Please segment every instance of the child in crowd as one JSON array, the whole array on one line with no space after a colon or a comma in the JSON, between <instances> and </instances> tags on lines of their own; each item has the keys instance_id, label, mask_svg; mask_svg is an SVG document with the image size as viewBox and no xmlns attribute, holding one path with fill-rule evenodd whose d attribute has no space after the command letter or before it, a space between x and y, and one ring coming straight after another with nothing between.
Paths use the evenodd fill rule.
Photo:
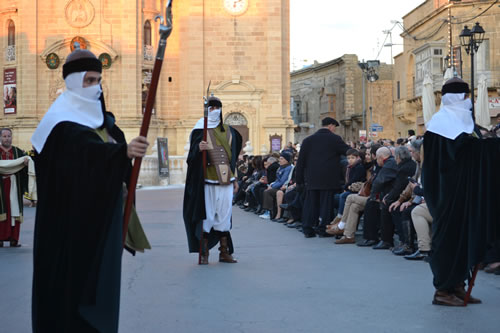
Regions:
<instances>
[{"instance_id":1,"label":"child in crowd","mask_svg":"<svg viewBox=\"0 0 500 333\"><path fill-rule=\"evenodd\" d=\"M361 187L361 183L366 181L366 171L361 159L360 154L356 149L349 149L346 154L347 156L348 165L345 178L346 182L344 188L344 192L335 196L335 204L338 209L338 213L332 224L333 225L338 225L338 229L343 230L344 226L340 225L340 221L343 214L346 199L350 194L357 193ZM331 234L334 230L330 229L326 231Z\"/></svg>"}]
</instances>

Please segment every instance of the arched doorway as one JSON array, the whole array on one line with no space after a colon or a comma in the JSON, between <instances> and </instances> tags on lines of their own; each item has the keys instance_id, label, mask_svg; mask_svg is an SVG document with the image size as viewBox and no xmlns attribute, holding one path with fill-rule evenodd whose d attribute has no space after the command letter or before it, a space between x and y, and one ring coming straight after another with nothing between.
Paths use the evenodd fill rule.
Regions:
<instances>
[{"instance_id":1,"label":"arched doorway","mask_svg":"<svg viewBox=\"0 0 500 333\"><path fill-rule=\"evenodd\" d=\"M242 137L242 149L244 148L247 141L249 141L249 133L248 122L244 115L240 114L242 113L231 113L230 114L226 116L224 123L231 126L239 132Z\"/></svg>"}]
</instances>

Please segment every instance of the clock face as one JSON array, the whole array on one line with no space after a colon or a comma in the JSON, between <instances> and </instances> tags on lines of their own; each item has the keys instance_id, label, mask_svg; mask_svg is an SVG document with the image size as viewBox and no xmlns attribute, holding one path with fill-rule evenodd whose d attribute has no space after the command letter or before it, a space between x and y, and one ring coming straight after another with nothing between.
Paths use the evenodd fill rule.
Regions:
<instances>
[{"instance_id":1,"label":"clock face","mask_svg":"<svg viewBox=\"0 0 500 333\"><path fill-rule=\"evenodd\" d=\"M230 14L235 16L243 14L248 8L248 0L223 0L224 7Z\"/></svg>"}]
</instances>

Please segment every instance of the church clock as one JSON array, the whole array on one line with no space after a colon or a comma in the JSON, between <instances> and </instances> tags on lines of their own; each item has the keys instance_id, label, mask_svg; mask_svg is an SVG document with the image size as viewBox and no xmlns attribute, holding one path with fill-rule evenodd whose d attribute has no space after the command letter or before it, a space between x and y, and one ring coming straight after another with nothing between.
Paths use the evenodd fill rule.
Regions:
<instances>
[{"instance_id":1,"label":"church clock","mask_svg":"<svg viewBox=\"0 0 500 333\"><path fill-rule=\"evenodd\" d=\"M224 7L226 11L230 14L234 16L237 16L243 14L248 8L248 0L223 0Z\"/></svg>"}]
</instances>

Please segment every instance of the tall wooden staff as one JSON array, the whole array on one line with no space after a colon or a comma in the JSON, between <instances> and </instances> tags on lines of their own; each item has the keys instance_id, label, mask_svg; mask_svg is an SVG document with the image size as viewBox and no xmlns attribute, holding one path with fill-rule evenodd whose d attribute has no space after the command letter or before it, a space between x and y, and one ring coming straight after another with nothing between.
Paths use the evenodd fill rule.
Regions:
<instances>
[{"instance_id":1,"label":"tall wooden staff","mask_svg":"<svg viewBox=\"0 0 500 333\"><path fill-rule=\"evenodd\" d=\"M147 101L142 124L140 131L140 136L147 137L149 127L158 84L167 44L167 40L172 31L172 0L167 3L166 10L166 26L165 23L165 18L160 15L155 16L155 21L160 20L160 38L150 86L147 97ZM135 190L139 174L142 158L135 158L128 188L128 194L124 211L123 236L123 244L125 244L129 221L135 194Z\"/></svg>"},{"instance_id":2,"label":"tall wooden staff","mask_svg":"<svg viewBox=\"0 0 500 333\"><path fill-rule=\"evenodd\" d=\"M203 139L201 139L205 142L207 141L208 113L208 103L209 93L211 82L210 80L207 89L207 93L205 97L204 98L204 120L203 135ZM207 151L203 149L202 154L202 160L203 170L204 180L206 179L207 173L206 175L207 169ZM202 248L203 231L203 227L202 225L201 236L200 234L199 255L199 264L201 264Z\"/></svg>"}]
</instances>

